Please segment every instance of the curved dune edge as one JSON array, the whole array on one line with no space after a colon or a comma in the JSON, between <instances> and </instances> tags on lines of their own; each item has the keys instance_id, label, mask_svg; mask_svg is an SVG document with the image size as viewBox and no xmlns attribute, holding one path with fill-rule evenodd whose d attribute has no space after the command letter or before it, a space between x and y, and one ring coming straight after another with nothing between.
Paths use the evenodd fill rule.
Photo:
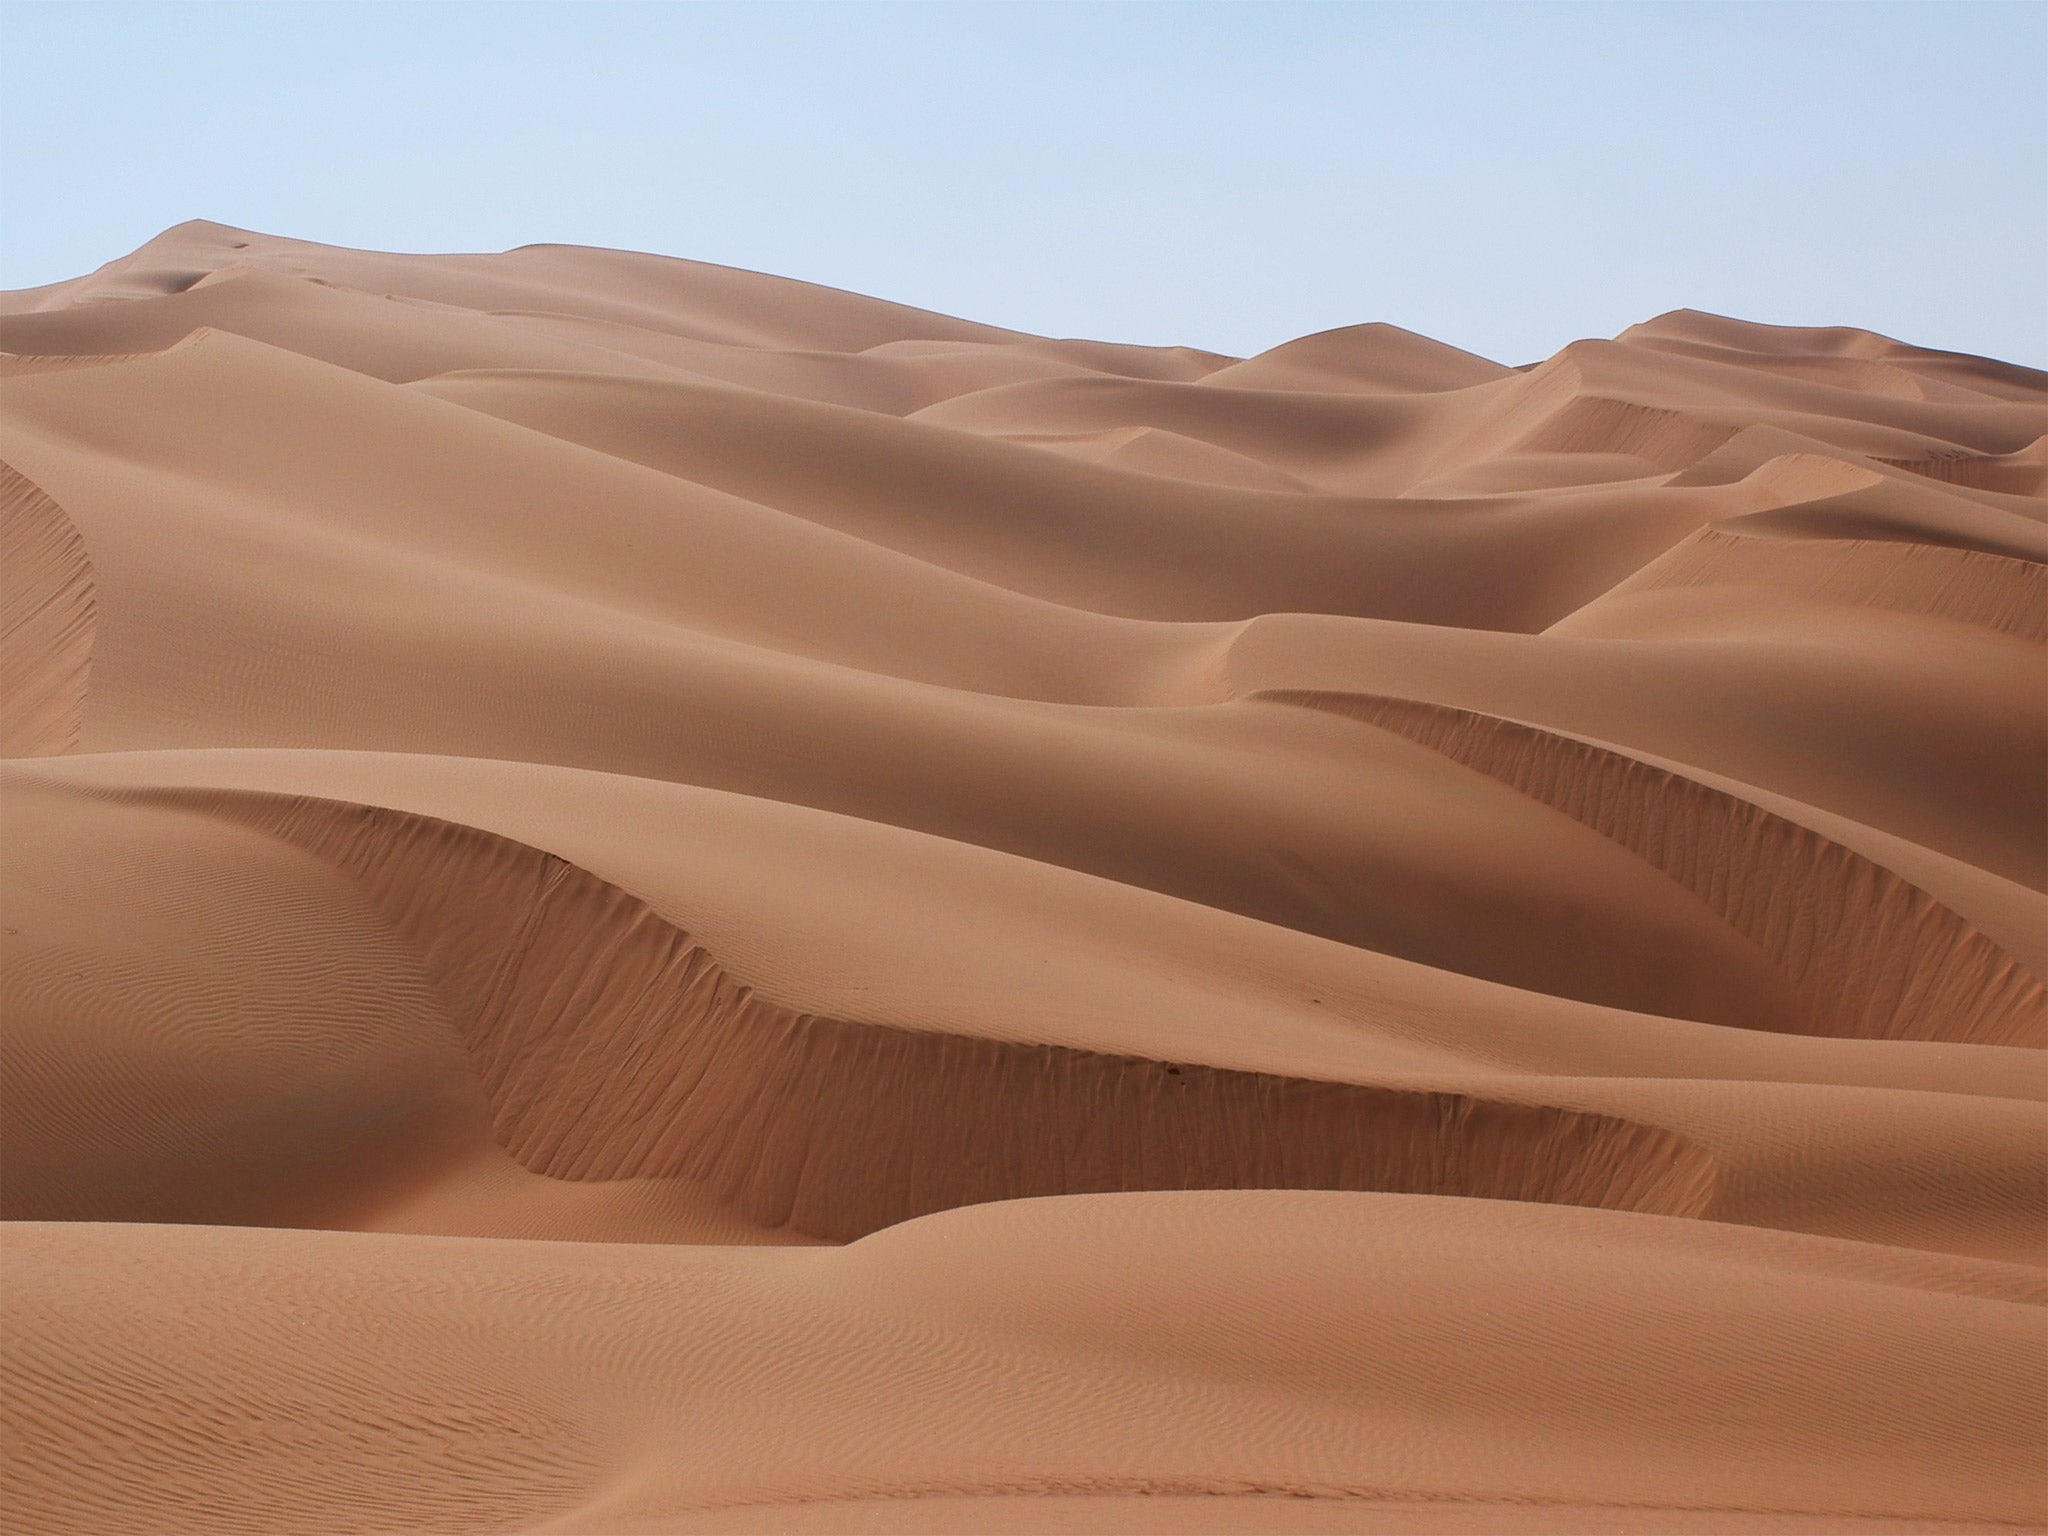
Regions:
<instances>
[{"instance_id":1,"label":"curved dune edge","mask_svg":"<svg viewBox=\"0 0 2048 1536\"><path fill-rule=\"evenodd\" d=\"M1969 488L2034 498L2048 493L2048 437L2042 437L2026 447L2004 454L1988 454L1959 449L1916 457L1889 457L1877 461L1922 477Z\"/></svg>"},{"instance_id":2,"label":"curved dune edge","mask_svg":"<svg viewBox=\"0 0 2048 1536\"><path fill-rule=\"evenodd\" d=\"M0 377L7 377L83 369L127 362L160 355L156 350L105 354L23 354L0 350Z\"/></svg>"},{"instance_id":3,"label":"curved dune edge","mask_svg":"<svg viewBox=\"0 0 2048 1536\"><path fill-rule=\"evenodd\" d=\"M625 891L552 854L478 829L380 807L238 791L149 791L136 797L230 817L327 858L356 877L419 956L456 1024L489 1100L497 1138L528 1169L565 1180L688 1176L757 1223L842 1241L952 1207L1040 1195L1209 1188L1298 1188L1476 1196L1680 1215L1704 1215L1715 1198L1715 1165L1707 1151L1667 1130L1614 1117L1440 1092L1415 1092L1161 1062L1068 1048L926 1033L805 1014L765 998L730 976L704 948Z\"/></svg>"},{"instance_id":4,"label":"curved dune edge","mask_svg":"<svg viewBox=\"0 0 2048 1536\"><path fill-rule=\"evenodd\" d=\"M1985 551L1938 545L1854 538L1836 540L1765 536L1706 526L1580 611L1596 610L1610 600L1650 590L1734 585L1788 600L1867 607L1942 618L2009 634L2037 643L2048 643L2048 566ZM1571 616L1551 628L1568 634L1573 627Z\"/></svg>"},{"instance_id":5,"label":"curved dune edge","mask_svg":"<svg viewBox=\"0 0 2048 1536\"><path fill-rule=\"evenodd\" d=\"M159 357L195 344L213 334L217 328L209 325L196 325L163 346L114 352L23 353L0 348L0 378L41 373L71 371L107 366Z\"/></svg>"},{"instance_id":6,"label":"curved dune edge","mask_svg":"<svg viewBox=\"0 0 2048 1536\"><path fill-rule=\"evenodd\" d=\"M2048 1047L2048 988L1972 925L1917 887L1832 840L1737 797L1608 749L1529 725L1444 705L1364 694L1273 690L1252 697L1325 710L1403 735L1569 815L1624 846L1695 894L1785 970L1801 1006L1807 1034L1838 1037Z\"/></svg>"},{"instance_id":7,"label":"curved dune edge","mask_svg":"<svg viewBox=\"0 0 2048 1536\"><path fill-rule=\"evenodd\" d=\"M96 628L96 607L92 567L80 535L60 506L24 475L0 461L0 757L56 756L78 748Z\"/></svg>"},{"instance_id":8,"label":"curved dune edge","mask_svg":"<svg viewBox=\"0 0 2048 1536\"><path fill-rule=\"evenodd\" d=\"M1723 447L1736 433L1738 426L1608 393L1610 386L1589 378L1581 356L1569 349L1502 387L1476 419L1432 455L1425 479L1487 459L1533 455L1620 456L1662 475L1684 471Z\"/></svg>"},{"instance_id":9,"label":"curved dune edge","mask_svg":"<svg viewBox=\"0 0 2048 1536\"><path fill-rule=\"evenodd\" d=\"M1640 459L1668 474L1686 469L1728 441L1737 428L1697 418L1682 412L1596 394L1575 395L1533 431L1513 444L1513 451L1529 453L1618 454Z\"/></svg>"}]
</instances>

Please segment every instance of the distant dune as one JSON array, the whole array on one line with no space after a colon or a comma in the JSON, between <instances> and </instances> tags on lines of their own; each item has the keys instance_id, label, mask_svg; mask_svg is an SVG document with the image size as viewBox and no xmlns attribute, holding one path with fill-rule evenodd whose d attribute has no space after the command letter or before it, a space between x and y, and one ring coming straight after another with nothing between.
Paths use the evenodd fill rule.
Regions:
<instances>
[{"instance_id":1,"label":"distant dune","mask_svg":"<svg viewBox=\"0 0 2048 1536\"><path fill-rule=\"evenodd\" d=\"M1383 324L1305 337L1253 358L1029 336L805 284L667 258L548 245L487 256L388 256L188 223L81 280L0 297L4 1003L0 1079L5 1529L11 1532L1966 1532L2048 1528L2048 375L1845 329L1788 329L1681 311L1515 370Z\"/></svg>"}]
</instances>

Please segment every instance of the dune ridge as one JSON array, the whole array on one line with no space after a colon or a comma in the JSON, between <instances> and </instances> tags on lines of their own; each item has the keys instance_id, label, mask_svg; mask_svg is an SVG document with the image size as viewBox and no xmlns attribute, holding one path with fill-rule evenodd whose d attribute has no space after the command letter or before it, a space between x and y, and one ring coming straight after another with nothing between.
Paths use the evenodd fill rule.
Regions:
<instances>
[{"instance_id":1,"label":"dune ridge","mask_svg":"<svg viewBox=\"0 0 2048 1536\"><path fill-rule=\"evenodd\" d=\"M1992 552L1944 546L1850 538L1824 540L1772 537L1734 525L1704 528L1603 596L1603 602L1662 588L1733 586L1764 591L1787 600L1879 608L1938 617L1997 630L2037 644L2048 643L2048 565ZM1569 616L1552 628L1573 629L1576 616Z\"/></svg>"},{"instance_id":2,"label":"dune ridge","mask_svg":"<svg viewBox=\"0 0 2048 1536\"><path fill-rule=\"evenodd\" d=\"M80 536L60 507L26 477L0 461L0 753L8 757L59 755L76 749L89 679L95 620L95 606L91 564Z\"/></svg>"},{"instance_id":3,"label":"dune ridge","mask_svg":"<svg viewBox=\"0 0 2048 1536\"><path fill-rule=\"evenodd\" d=\"M1615 751L1501 718L1408 700L1355 695L1273 692L1264 697L1337 712L1405 735L1573 817L1638 854L1702 899L1787 971L1803 1005L1802 1024L1813 1033L1883 1039L1931 1039L2048 1047L2048 993L2041 980L1950 910L1889 871L1814 832L1737 798Z\"/></svg>"},{"instance_id":4,"label":"dune ridge","mask_svg":"<svg viewBox=\"0 0 2048 1536\"><path fill-rule=\"evenodd\" d=\"M1527 1199L1697 1216L1712 1203L1712 1159L1669 1131L1603 1116L1442 1094L1410 1093L896 1029L799 1013L738 982L702 946L616 886L542 850L422 816L313 800L210 796L203 805L328 857L360 878L419 954L451 1011L489 1098L500 1141L534 1171L577 1180L683 1175L708 1186L752 1220L842 1242L939 1209L1030 1196L1173 1188L1325 1188Z\"/></svg>"},{"instance_id":5,"label":"dune ridge","mask_svg":"<svg viewBox=\"0 0 2048 1536\"><path fill-rule=\"evenodd\" d=\"M11 1524L33 1532L1362 1531L1938 1532L2048 1530L2048 991L2048 375L1843 327L1779 327L1683 310L1515 368L1376 322L1291 340L1253 357L1030 335L808 284L659 256L552 245L453 257L348 251L195 221L77 280L0 300L0 1488Z\"/></svg>"}]
</instances>

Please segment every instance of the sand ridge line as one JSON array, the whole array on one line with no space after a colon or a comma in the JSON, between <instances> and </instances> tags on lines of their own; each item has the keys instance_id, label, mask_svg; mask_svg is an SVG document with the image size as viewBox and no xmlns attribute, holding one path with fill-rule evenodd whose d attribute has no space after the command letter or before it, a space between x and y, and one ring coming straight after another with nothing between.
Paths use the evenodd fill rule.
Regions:
<instances>
[{"instance_id":1,"label":"sand ridge line","mask_svg":"<svg viewBox=\"0 0 2048 1536\"><path fill-rule=\"evenodd\" d=\"M78 747L88 693L97 618L93 568L80 534L62 508L31 480L10 465L0 461L0 757L36 757L69 753Z\"/></svg>"},{"instance_id":2,"label":"sand ridge line","mask_svg":"<svg viewBox=\"0 0 2048 1536\"><path fill-rule=\"evenodd\" d=\"M756 1222L843 1240L952 1206L1035 1195L1157 1188L1325 1188L1459 1194L1696 1215L1712 1206L1713 1159L1675 1132L1613 1116L1478 1097L1311 1080L861 1023L789 1010L736 980L694 940L624 891L549 853L473 828L373 806L244 792L153 791L127 794L228 816L329 858L356 876L418 953L459 1026L490 1100L499 1140L532 1170L576 1180L682 1175L703 1182Z\"/></svg>"},{"instance_id":3,"label":"sand ridge line","mask_svg":"<svg viewBox=\"0 0 2048 1536\"><path fill-rule=\"evenodd\" d=\"M1833 841L1728 793L1564 733L1451 706L1365 694L1272 690L1252 697L1326 710L1394 731L1511 786L1601 832L1693 892L1785 969L1804 1005L1808 1032L1825 1035L2048 1046L2048 988L1957 914L1899 876ZM1797 881L1775 878L1788 863L1802 871Z\"/></svg>"},{"instance_id":4,"label":"sand ridge line","mask_svg":"<svg viewBox=\"0 0 2048 1536\"><path fill-rule=\"evenodd\" d=\"M1608 603L1637 594L1681 588L1741 588L1781 600L1866 607L1943 618L2004 633L2037 644L2048 643L2048 564L1990 551L1896 540L1803 538L1743 528L1739 523L1707 525L1581 610L1550 627L1553 633L1581 633L1585 616Z\"/></svg>"}]
</instances>

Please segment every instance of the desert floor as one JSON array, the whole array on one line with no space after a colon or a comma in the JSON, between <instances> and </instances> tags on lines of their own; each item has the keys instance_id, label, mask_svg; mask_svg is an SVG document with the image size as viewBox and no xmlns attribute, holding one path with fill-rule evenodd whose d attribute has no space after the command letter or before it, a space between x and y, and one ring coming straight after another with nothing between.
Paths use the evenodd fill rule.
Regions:
<instances>
[{"instance_id":1,"label":"desert floor","mask_svg":"<svg viewBox=\"0 0 2048 1536\"><path fill-rule=\"evenodd\" d=\"M1379 324L1311 336L1253 357L1033 337L791 281L652 256L551 246L480 257L371 255L195 223L81 280L0 299L5 1027L0 1033L6 1531L13 1532L1965 1532L2048 1526L2048 1002L2048 377L1846 329L1796 331L1682 311L1515 369Z\"/></svg>"}]
</instances>

